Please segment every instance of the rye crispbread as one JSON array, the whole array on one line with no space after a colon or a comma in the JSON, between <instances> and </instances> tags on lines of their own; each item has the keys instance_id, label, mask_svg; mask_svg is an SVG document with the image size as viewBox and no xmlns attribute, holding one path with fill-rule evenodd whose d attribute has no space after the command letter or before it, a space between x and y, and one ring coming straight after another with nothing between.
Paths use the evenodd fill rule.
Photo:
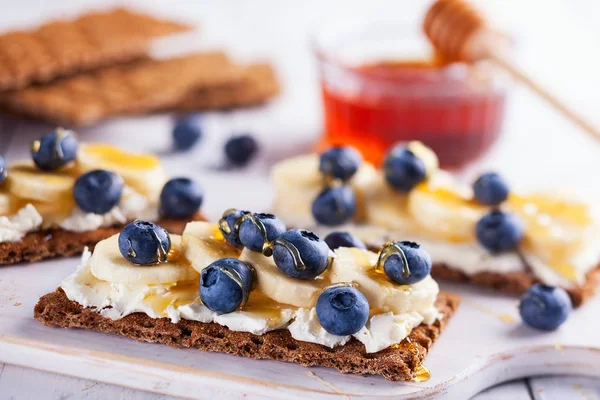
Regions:
<instances>
[{"instance_id":1,"label":"rye crispbread","mask_svg":"<svg viewBox=\"0 0 600 400\"><path fill-rule=\"evenodd\" d=\"M438 337L459 304L459 296L445 292L439 294L436 304L441 313L441 318L432 325L421 325L412 330L411 335L400 344L376 353L365 353L364 346L354 338L345 345L333 349L317 344L295 340L287 330L275 330L259 336L244 332L235 332L215 323L204 323L182 319L176 325L166 318L154 319L143 313L135 313L118 320L109 319L90 308L85 308L76 302L69 300L63 290L59 288L54 292L41 297L34 310L34 318L48 326L57 326L65 328L81 328L120 335L141 341L160 343L178 347L189 347L207 351L220 352L257 359L266 359L298 363L304 366L319 366L335 368L343 373L380 375L389 380L398 381L406 381L414 379L418 369L432 344Z\"/></svg>"},{"instance_id":2,"label":"rye crispbread","mask_svg":"<svg viewBox=\"0 0 600 400\"><path fill-rule=\"evenodd\" d=\"M0 35L0 90L19 89L34 83L48 82L56 78L135 59L146 54L150 40L156 37L174 33L189 29L188 25L156 18L121 8L106 11L89 13L72 20L58 20L47 23L36 29L25 31L12 31Z\"/></svg>"},{"instance_id":3,"label":"rye crispbread","mask_svg":"<svg viewBox=\"0 0 600 400\"><path fill-rule=\"evenodd\" d=\"M212 109L228 109L236 107L245 107L259 105L264 103L279 94L280 88L275 72L269 64L260 63L243 67L242 77L241 81L208 87L195 89L190 92L183 100L173 108L177 111L192 111Z\"/></svg>"},{"instance_id":4,"label":"rye crispbread","mask_svg":"<svg viewBox=\"0 0 600 400\"><path fill-rule=\"evenodd\" d=\"M446 264L440 263L434 263L431 274L435 279L465 282L492 287L497 290L507 293L520 294L524 293L530 286L536 283L540 283L539 279L535 277L533 273L529 271L525 271L506 273L500 273L489 271L468 275ZM571 298L574 307L579 307L586 301L595 295L600 285L600 265L586 273L586 279L583 285L565 289Z\"/></svg>"},{"instance_id":5,"label":"rye crispbread","mask_svg":"<svg viewBox=\"0 0 600 400\"><path fill-rule=\"evenodd\" d=\"M21 90L4 94L0 99L5 108L18 114L37 118L67 126L78 126L89 125L107 118L120 115L146 113L158 110L175 108L192 89L198 90L202 88L237 83L242 79L242 69L231 63L223 52L211 52L191 54L171 59L159 60L147 58L126 64L121 64L54 81L45 85L34 86Z\"/></svg>"},{"instance_id":6,"label":"rye crispbread","mask_svg":"<svg viewBox=\"0 0 600 400\"><path fill-rule=\"evenodd\" d=\"M0 266L18 263L26 261L31 262L49 258L73 256L82 253L86 246L92 251L96 243L120 232L125 225L116 225L111 227L101 228L92 231L74 232L61 229L50 229L28 233L22 240L15 242L8 242L0 243ZM189 219L162 219L156 222L170 233L181 234L187 222L195 220L205 220L199 213Z\"/></svg>"}]
</instances>

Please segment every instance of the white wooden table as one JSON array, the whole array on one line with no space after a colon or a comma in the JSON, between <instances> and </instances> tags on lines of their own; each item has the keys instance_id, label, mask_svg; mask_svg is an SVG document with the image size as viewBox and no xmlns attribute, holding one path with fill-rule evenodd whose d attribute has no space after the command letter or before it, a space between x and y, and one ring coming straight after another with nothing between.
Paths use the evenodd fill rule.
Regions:
<instances>
[{"instance_id":1,"label":"white wooden table","mask_svg":"<svg viewBox=\"0 0 600 400\"><path fill-rule=\"evenodd\" d=\"M208 136L202 145L208 154L220 147L224 137L234 130L253 131L263 145L262 160L246 174L264 174L272 161L297 148L308 148L320 131L320 106L314 67L307 43L307 33L316 22L339 14L359 16L390 9L389 14L415 15L426 6L426 2L381 0L361 3L357 1L332 2L308 1L299 6L284 2L261 0L243 3L234 0L214 2L182 0L144 6L161 13L202 23L202 46L218 45L226 48L239 58L269 57L275 61L285 86L285 94L279 102L264 111L246 112L207 116ZM490 9L501 23L512 28L519 48L520 60L580 108L591 114L600 102L600 79L596 75L600 62L598 53L585 49L597 49L600 30L595 24L600 16L600 6L592 0L522 0L479 1ZM477 168L493 167L500 170L518 185L542 186L561 181L565 186L598 194L598 184L590 184L591 171L598 171L598 145L584 137L525 90L516 89L511 103L504 138ZM0 399L163 399L169 397L0 363ZM536 377L504 384L479 394L475 399L600 399L600 382L590 378L566 377ZM68 0L57 3L22 0L0 13L0 26L2 30L21 25L34 24L50 16L75 13L101 2L93 0ZM27 152L26 144L46 128L42 125L19 125L15 130L0 125L0 153L12 158ZM83 140L106 140L132 147L139 138L121 134L123 129L135 127L137 122L118 121L85 130ZM203 180L209 188L241 183L239 179L203 168ZM211 197L209 193L205 207L211 217L224 207L236 205L235 199ZM530 163L532 151L548 155ZM165 122L165 117L146 118L146 123ZM251 190L251 179L246 179L240 191ZM164 146L159 152L167 148L170 138L165 130ZM586 57L586 63L572 63L579 56ZM201 163L201 168L216 162L214 158ZM559 48L563 57L553 57ZM536 10L543 6L543 16Z\"/></svg>"}]
</instances>

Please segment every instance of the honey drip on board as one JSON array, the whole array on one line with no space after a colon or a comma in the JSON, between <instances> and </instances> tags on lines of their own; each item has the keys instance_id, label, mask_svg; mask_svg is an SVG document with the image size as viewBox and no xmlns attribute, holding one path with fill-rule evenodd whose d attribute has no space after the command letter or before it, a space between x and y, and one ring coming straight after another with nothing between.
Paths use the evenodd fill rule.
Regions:
<instances>
[{"instance_id":1,"label":"honey drip on board","mask_svg":"<svg viewBox=\"0 0 600 400\"><path fill-rule=\"evenodd\" d=\"M415 369L416 374L412 381L418 382L422 382L427 381L431 378L431 374L429 370L424 366L420 363Z\"/></svg>"}]
</instances>

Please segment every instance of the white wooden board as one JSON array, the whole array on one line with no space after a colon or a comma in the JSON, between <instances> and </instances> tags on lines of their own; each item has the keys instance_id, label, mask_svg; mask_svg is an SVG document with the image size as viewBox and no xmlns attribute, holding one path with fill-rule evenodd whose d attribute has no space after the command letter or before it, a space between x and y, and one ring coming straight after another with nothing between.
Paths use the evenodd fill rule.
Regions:
<instances>
[{"instance_id":1,"label":"white wooden board","mask_svg":"<svg viewBox=\"0 0 600 400\"><path fill-rule=\"evenodd\" d=\"M432 371L432 380L422 383L392 383L376 377L343 376L332 370L265 361L256 361L144 343L98 333L46 328L32 319L32 309L39 296L54 290L61 280L76 267L77 259L72 259L1 268L0 273L0 361L169 395L200 398L346 398L426 398L437 393L446 398L464 399L486 387L507 379L548 373L600 375L600 346L598 312L600 298L573 313L569 321L557 332L548 334L533 331L519 324L516 299L458 285L443 285L443 289L459 291L465 298L462 306L424 363ZM207 115L208 132L202 144L189 154L175 155L168 153L170 116L160 116L116 120L80 131L82 138L118 143L133 150L159 153L172 174L192 175L203 183L207 194L204 210L213 220L226 207L242 207L260 211L268 209L271 194L266 177L269 164L290 151L298 152L308 148L320 130L318 87L307 41L308 30L325 15L336 15L340 8L362 17L363 13L355 10L361 3L333 2L323 9L324 2L314 0L292 10L286 2L200 2L198 7L188 7L189 2L154 6L158 12L202 22L202 45L224 45L237 57L244 59L263 56L275 59L286 91L281 101L262 111ZM597 170L597 148L524 91L517 89L504 136L492 154L479 167L500 169L511 181L523 186L546 186L554 184L597 192L599 188L588 172ZM571 43L575 40L568 29L556 30L557 6L546 4L547 17L530 24L537 11L537 5L518 2L504 13L505 19L518 18L531 41L524 61L538 60L540 65L555 53L557 40ZM233 130L252 131L261 141L263 150L261 161L242 174L206 168L218 164L220 145ZM590 85L576 84L568 61L578 58L563 57L544 71L551 71L551 83L573 89L583 106L593 107L598 92ZM27 156L28 142L49 126L23 125L10 143L0 132L0 149L10 160ZM13 7L0 17L3 22L32 22L31 6ZM67 11L71 14L95 1L64 0L51 13L39 11L39 18ZM406 2L380 1L375 5L364 3L363 8L386 10L395 15L408 14ZM496 0L498 17L507 2ZM544 155L531 162L531 148Z\"/></svg>"}]
</instances>

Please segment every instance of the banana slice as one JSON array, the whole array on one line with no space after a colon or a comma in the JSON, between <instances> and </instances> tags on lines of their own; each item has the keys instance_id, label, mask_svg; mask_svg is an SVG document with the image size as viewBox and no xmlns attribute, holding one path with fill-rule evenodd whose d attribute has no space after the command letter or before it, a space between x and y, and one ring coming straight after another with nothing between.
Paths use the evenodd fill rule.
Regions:
<instances>
[{"instance_id":1,"label":"banana slice","mask_svg":"<svg viewBox=\"0 0 600 400\"><path fill-rule=\"evenodd\" d=\"M8 192L7 185L4 185L4 186L0 188L0 216L6 216L13 213L13 204L12 197Z\"/></svg>"},{"instance_id":2,"label":"banana slice","mask_svg":"<svg viewBox=\"0 0 600 400\"><path fill-rule=\"evenodd\" d=\"M54 171L42 171L36 168L32 161L24 161L15 163L9 166L9 174L6 183L10 192L16 197L44 202L60 202L68 199L72 199L72 191L75 181L75 171L73 167L67 167Z\"/></svg>"},{"instance_id":3,"label":"banana slice","mask_svg":"<svg viewBox=\"0 0 600 400\"><path fill-rule=\"evenodd\" d=\"M339 248L335 250L336 257L331 268L331 283L351 282L357 284L359 289L365 296L369 302L370 308L378 313L392 312L398 314L416 311L424 315L429 313L435 302L439 289L437 283L429 276L423 280L413 285L399 285L389 280L385 273L374 270L378 257L376 253L366 250L355 248Z\"/></svg>"},{"instance_id":4,"label":"banana slice","mask_svg":"<svg viewBox=\"0 0 600 400\"><path fill-rule=\"evenodd\" d=\"M559 195L549 194L539 194L525 195L511 194L509 198L507 208L521 217L525 223L525 235L523 247L526 251L534 253L535 256L529 258L539 258L563 277L573 281L577 280L578 270L575 266L581 254L588 254L584 249L588 246L594 246L600 234L598 223L592 209L589 205L574 199L563 198Z\"/></svg>"},{"instance_id":5,"label":"banana slice","mask_svg":"<svg viewBox=\"0 0 600 400\"><path fill-rule=\"evenodd\" d=\"M469 187L460 185L447 174L439 172L428 181L418 185L408 194L408 209L412 217L421 228L427 231L428 235L453 242L475 241L475 226L479 220L489 209L476 203L473 199L473 195Z\"/></svg>"},{"instance_id":6,"label":"banana slice","mask_svg":"<svg viewBox=\"0 0 600 400\"><path fill-rule=\"evenodd\" d=\"M198 221L188 223L185 228L182 237L183 252L195 270L200 272L211 263L221 258L239 258L241 250L234 247L227 243L219 229L218 224Z\"/></svg>"},{"instance_id":7,"label":"banana slice","mask_svg":"<svg viewBox=\"0 0 600 400\"><path fill-rule=\"evenodd\" d=\"M199 274L190 267L189 263L181 254L181 236L171 234L171 250L168 263L149 266L138 266L125 259L120 252L118 245L118 233L98 243L95 247L90 263L92 274L98 279L113 283L158 285L163 284L172 284L176 282L199 280Z\"/></svg>"},{"instance_id":8,"label":"banana slice","mask_svg":"<svg viewBox=\"0 0 600 400\"><path fill-rule=\"evenodd\" d=\"M81 144L78 153L78 166L82 172L86 172L97 169L104 169L112 171L121 176L127 184L131 186L139 192L152 198L158 198L161 191L168 178L166 173L157 157L150 155L127 152L107 144L95 143L89 143L87 144Z\"/></svg>"},{"instance_id":9,"label":"banana slice","mask_svg":"<svg viewBox=\"0 0 600 400\"><path fill-rule=\"evenodd\" d=\"M381 174L373 186L366 203L366 221L368 224L387 229L398 235L413 234L417 231L417 225L408 211L407 207L408 203L408 197L404 194L394 191L387 183Z\"/></svg>"},{"instance_id":10,"label":"banana slice","mask_svg":"<svg viewBox=\"0 0 600 400\"><path fill-rule=\"evenodd\" d=\"M258 252L254 252L246 248L242 252L239 259L254 267L256 272L257 290L266 296L279 303L287 304L301 308L310 308L314 307L319 296L324 288L329 285L329 279L322 275L316 279L302 280L289 277L279 270L271 257L267 257Z\"/></svg>"}]
</instances>

